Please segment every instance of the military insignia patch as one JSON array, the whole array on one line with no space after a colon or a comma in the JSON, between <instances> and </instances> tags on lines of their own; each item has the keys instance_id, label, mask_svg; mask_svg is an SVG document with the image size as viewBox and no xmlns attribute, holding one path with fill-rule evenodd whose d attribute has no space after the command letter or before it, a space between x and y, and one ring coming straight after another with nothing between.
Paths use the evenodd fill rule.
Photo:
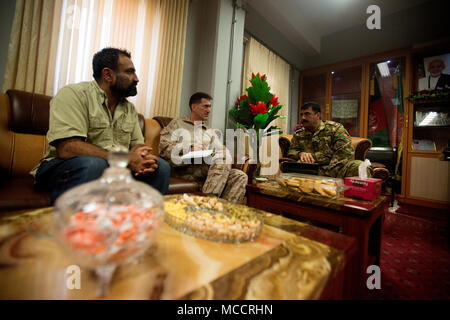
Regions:
<instances>
[{"instance_id":1,"label":"military insignia patch","mask_svg":"<svg viewBox=\"0 0 450 320\"><path fill-rule=\"evenodd\" d=\"M342 138L349 139L350 137L346 132L342 132L341 135Z\"/></svg>"}]
</instances>

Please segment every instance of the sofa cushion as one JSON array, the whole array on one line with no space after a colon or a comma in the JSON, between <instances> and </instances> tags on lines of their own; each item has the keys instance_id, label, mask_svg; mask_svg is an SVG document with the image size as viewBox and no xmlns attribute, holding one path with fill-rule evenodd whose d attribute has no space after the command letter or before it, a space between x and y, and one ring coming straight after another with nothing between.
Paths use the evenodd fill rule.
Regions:
<instances>
[{"instance_id":1,"label":"sofa cushion","mask_svg":"<svg viewBox=\"0 0 450 320\"><path fill-rule=\"evenodd\" d=\"M197 193L201 191L202 190L203 182L190 181L182 179L171 177L169 187L168 194L190 193Z\"/></svg>"},{"instance_id":2,"label":"sofa cushion","mask_svg":"<svg viewBox=\"0 0 450 320\"><path fill-rule=\"evenodd\" d=\"M22 177L13 178L7 181L1 189L0 196L0 212L15 211L25 209L31 209L45 207L50 205L50 193L38 191L34 188L33 176L24 176Z\"/></svg>"},{"instance_id":3,"label":"sofa cushion","mask_svg":"<svg viewBox=\"0 0 450 320\"><path fill-rule=\"evenodd\" d=\"M46 135L49 125L49 110L50 108L49 103L52 97L40 94L31 93L18 90L8 90L7 93L10 99L10 109L9 130L19 133Z\"/></svg>"}]
</instances>

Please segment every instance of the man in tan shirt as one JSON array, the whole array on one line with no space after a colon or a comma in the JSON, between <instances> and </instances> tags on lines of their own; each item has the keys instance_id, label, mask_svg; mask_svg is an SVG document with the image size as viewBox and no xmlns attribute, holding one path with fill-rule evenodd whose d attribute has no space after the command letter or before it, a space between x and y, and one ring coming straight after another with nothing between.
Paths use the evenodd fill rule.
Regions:
<instances>
[{"instance_id":1,"label":"man in tan shirt","mask_svg":"<svg viewBox=\"0 0 450 320\"><path fill-rule=\"evenodd\" d=\"M93 71L94 81L68 85L62 88L50 102L50 116L47 137L49 144L49 149L37 167L32 170L37 187L51 192L51 198L52 204L60 194L71 188L98 178L108 166L107 158L108 152L116 147L122 146L130 150L129 168L135 178L154 187L163 194L167 194L170 176L170 166L166 161L152 155L151 149L144 144L144 138L138 122L138 114L134 106L126 97L136 95L138 79L130 54L126 51L113 48L105 48L93 56Z\"/></svg>"},{"instance_id":2,"label":"man in tan shirt","mask_svg":"<svg viewBox=\"0 0 450 320\"><path fill-rule=\"evenodd\" d=\"M236 203L241 203L244 197L248 180L247 176L243 171L231 168L232 161L230 153L222 143L216 130L209 128L205 123L208 119L211 109L211 103L212 97L206 93L198 92L191 96L189 103L191 111L191 116L184 118L174 118L161 132L159 150L161 156L170 162L173 176L189 180L201 181L205 180L202 191L204 193L214 195ZM180 155L192 151L208 150L207 149L213 150L212 158L208 161L196 159L186 163L180 161Z\"/></svg>"}]
</instances>

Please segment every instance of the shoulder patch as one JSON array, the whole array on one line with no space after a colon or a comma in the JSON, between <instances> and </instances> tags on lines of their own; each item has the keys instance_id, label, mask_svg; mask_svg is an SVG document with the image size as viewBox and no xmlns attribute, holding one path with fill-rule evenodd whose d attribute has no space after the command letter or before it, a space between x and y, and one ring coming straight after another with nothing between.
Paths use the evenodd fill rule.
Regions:
<instances>
[{"instance_id":1,"label":"shoulder patch","mask_svg":"<svg viewBox=\"0 0 450 320\"><path fill-rule=\"evenodd\" d=\"M345 139L349 139L351 137L346 133L348 132L342 132L340 135L341 137Z\"/></svg>"}]
</instances>

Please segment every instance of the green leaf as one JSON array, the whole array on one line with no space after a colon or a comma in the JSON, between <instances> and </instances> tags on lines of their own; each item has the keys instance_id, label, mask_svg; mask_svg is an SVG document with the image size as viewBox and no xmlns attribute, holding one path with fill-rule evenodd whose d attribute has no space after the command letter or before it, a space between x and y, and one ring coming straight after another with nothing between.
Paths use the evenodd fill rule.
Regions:
<instances>
[{"instance_id":1,"label":"green leaf","mask_svg":"<svg viewBox=\"0 0 450 320\"><path fill-rule=\"evenodd\" d=\"M277 134L281 135L283 132L279 127L278 130L271 130L271 131L266 133L265 136L270 136L276 134Z\"/></svg>"},{"instance_id":2,"label":"green leaf","mask_svg":"<svg viewBox=\"0 0 450 320\"><path fill-rule=\"evenodd\" d=\"M272 108L271 110L270 108L270 113L274 115L278 113L278 111L284 106L282 105L277 105L277 106Z\"/></svg>"},{"instance_id":3,"label":"green leaf","mask_svg":"<svg viewBox=\"0 0 450 320\"><path fill-rule=\"evenodd\" d=\"M267 113L263 114L259 114L255 116L254 120L255 128L257 129L261 129L265 127L267 125L266 122L269 116L269 114Z\"/></svg>"},{"instance_id":4,"label":"green leaf","mask_svg":"<svg viewBox=\"0 0 450 320\"><path fill-rule=\"evenodd\" d=\"M248 98L250 104L255 104L260 101L266 103L266 105L268 105L272 96L270 92L270 88L267 83L266 81L261 81L261 79L257 76L256 76L251 80L252 86L246 89Z\"/></svg>"},{"instance_id":5,"label":"green leaf","mask_svg":"<svg viewBox=\"0 0 450 320\"><path fill-rule=\"evenodd\" d=\"M236 125L237 128L245 128L249 129L250 127L247 125L245 125L238 123Z\"/></svg>"},{"instance_id":6,"label":"green leaf","mask_svg":"<svg viewBox=\"0 0 450 320\"><path fill-rule=\"evenodd\" d=\"M238 110L236 109L233 109L229 110L229 115L234 119L236 119L238 112Z\"/></svg>"}]
</instances>

